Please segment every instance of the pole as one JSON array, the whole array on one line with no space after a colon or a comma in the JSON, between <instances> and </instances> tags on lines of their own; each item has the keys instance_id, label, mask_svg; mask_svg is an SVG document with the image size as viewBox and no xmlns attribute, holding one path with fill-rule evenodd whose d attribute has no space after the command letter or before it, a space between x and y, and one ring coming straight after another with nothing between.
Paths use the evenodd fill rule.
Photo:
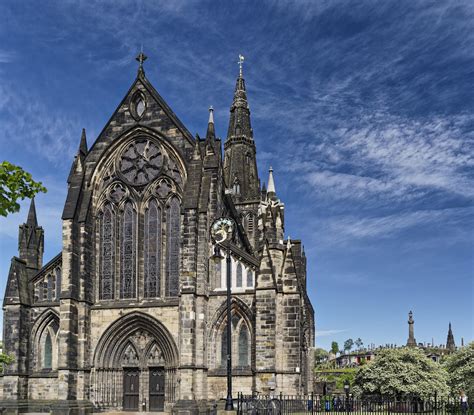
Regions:
<instances>
[{"instance_id":1,"label":"pole","mask_svg":"<svg viewBox=\"0 0 474 415\"><path fill-rule=\"evenodd\" d=\"M227 348L227 395L225 407L226 411L233 411L232 386L232 354L231 331L232 326L231 323L231 266L230 243L227 248L227 255L226 262L227 268L226 272L227 292Z\"/></svg>"}]
</instances>

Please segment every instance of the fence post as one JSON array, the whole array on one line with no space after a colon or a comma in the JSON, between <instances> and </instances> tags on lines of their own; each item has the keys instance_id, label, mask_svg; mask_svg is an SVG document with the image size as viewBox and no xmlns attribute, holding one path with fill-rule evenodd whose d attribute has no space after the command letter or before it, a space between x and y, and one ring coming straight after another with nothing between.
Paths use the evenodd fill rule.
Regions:
<instances>
[{"instance_id":1,"label":"fence post","mask_svg":"<svg viewBox=\"0 0 474 415\"><path fill-rule=\"evenodd\" d=\"M312 391L311 394L311 413L314 414L314 391Z\"/></svg>"}]
</instances>

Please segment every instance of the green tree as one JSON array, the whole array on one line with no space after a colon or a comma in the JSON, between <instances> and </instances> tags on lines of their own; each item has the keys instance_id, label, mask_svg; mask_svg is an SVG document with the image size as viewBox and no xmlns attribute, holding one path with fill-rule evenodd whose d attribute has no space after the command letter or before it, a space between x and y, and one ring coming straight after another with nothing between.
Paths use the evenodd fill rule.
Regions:
<instances>
[{"instance_id":1,"label":"green tree","mask_svg":"<svg viewBox=\"0 0 474 415\"><path fill-rule=\"evenodd\" d=\"M465 347L458 350L447 358L446 362L444 364L448 374L448 384L451 389L451 393L456 396L459 396L460 391L464 391L468 397L468 401L470 402L474 401L474 342L471 342Z\"/></svg>"},{"instance_id":2,"label":"green tree","mask_svg":"<svg viewBox=\"0 0 474 415\"><path fill-rule=\"evenodd\" d=\"M355 342L356 347L359 349L362 347L363 343L363 342L359 336Z\"/></svg>"},{"instance_id":3,"label":"green tree","mask_svg":"<svg viewBox=\"0 0 474 415\"><path fill-rule=\"evenodd\" d=\"M439 398L447 397L449 389L447 383L447 373L439 364L434 362L425 355L422 350L410 348L385 349L378 352L375 360L358 368L355 381L354 393L360 395L378 395L401 399L408 397L428 398L433 396L436 391Z\"/></svg>"},{"instance_id":4,"label":"green tree","mask_svg":"<svg viewBox=\"0 0 474 415\"><path fill-rule=\"evenodd\" d=\"M315 363L318 364L328 359L329 353L325 350L321 348L316 348L314 352L315 359Z\"/></svg>"},{"instance_id":5,"label":"green tree","mask_svg":"<svg viewBox=\"0 0 474 415\"><path fill-rule=\"evenodd\" d=\"M20 167L5 161L0 164L0 216L6 216L10 213L18 212L20 207L18 200L22 200L26 198L31 198L39 192L46 192L46 189L41 182L35 182L32 178L31 174L25 171Z\"/></svg>"},{"instance_id":6,"label":"green tree","mask_svg":"<svg viewBox=\"0 0 474 415\"><path fill-rule=\"evenodd\" d=\"M339 346L337 342L335 341L334 340L331 344L331 354L332 352L335 356L339 351Z\"/></svg>"},{"instance_id":7,"label":"green tree","mask_svg":"<svg viewBox=\"0 0 474 415\"><path fill-rule=\"evenodd\" d=\"M354 341L350 338L351 339L347 339L344 343L344 350L346 351L350 351L352 348L354 344Z\"/></svg>"}]
</instances>

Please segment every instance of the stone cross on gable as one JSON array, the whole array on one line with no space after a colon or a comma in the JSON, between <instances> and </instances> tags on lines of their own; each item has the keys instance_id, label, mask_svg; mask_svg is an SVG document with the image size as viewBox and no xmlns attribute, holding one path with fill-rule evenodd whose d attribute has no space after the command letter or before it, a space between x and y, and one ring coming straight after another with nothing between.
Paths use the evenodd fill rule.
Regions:
<instances>
[{"instance_id":1,"label":"stone cross on gable","mask_svg":"<svg viewBox=\"0 0 474 415\"><path fill-rule=\"evenodd\" d=\"M136 59L139 63L139 72L144 72L143 68L143 64L147 57L143 52L142 50L137 56Z\"/></svg>"}]
</instances>

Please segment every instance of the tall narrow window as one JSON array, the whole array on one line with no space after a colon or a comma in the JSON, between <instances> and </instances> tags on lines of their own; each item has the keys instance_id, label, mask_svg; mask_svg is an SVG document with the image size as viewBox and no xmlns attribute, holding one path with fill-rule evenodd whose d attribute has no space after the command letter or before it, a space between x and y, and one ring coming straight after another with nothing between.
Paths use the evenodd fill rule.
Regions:
<instances>
[{"instance_id":1,"label":"tall narrow window","mask_svg":"<svg viewBox=\"0 0 474 415\"><path fill-rule=\"evenodd\" d=\"M131 204L132 203L127 203L124 208L122 220L121 247L121 285L120 290L121 298L134 298L136 289L136 270L135 259L136 249L135 244L136 240L135 235L135 213Z\"/></svg>"},{"instance_id":2,"label":"tall narrow window","mask_svg":"<svg viewBox=\"0 0 474 415\"><path fill-rule=\"evenodd\" d=\"M53 299L53 276L51 275L50 274L47 278L47 301L51 302Z\"/></svg>"},{"instance_id":3,"label":"tall narrow window","mask_svg":"<svg viewBox=\"0 0 474 415\"><path fill-rule=\"evenodd\" d=\"M214 288L221 288L222 282L222 260L221 262L220 260L215 263L215 284Z\"/></svg>"},{"instance_id":4,"label":"tall narrow window","mask_svg":"<svg viewBox=\"0 0 474 415\"><path fill-rule=\"evenodd\" d=\"M238 340L238 348L239 346L238 355L238 365L241 366L247 366L249 365L248 358L249 352L248 354L249 346L249 335L247 327L245 324L242 324L241 327Z\"/></svg>"},{"instance_id":5,"label":"tall narrow window","mask_svg":"<svg viewBox=\"0 0 474 415\"><path fill-rule=\"evenodd\" d=\"M236 279L236 287L242 287L242 281L243 283L242 276L242 267L241 263L239 263L237 264Z\"/></svg>"},{"instance_id":6,"label":"tall narrow window","mask_svg":"<svg viewBox=\"0 0 474 415\"><path fill-rule=\"evenodd\" d=\"M224 328L222 332L221 341L221 359L220 363L222 368L225 368L227 364L227 323L223 323L225 324Z\"/></svg>"},{"instance_id":7,"label":"tall narrow window","mask_svg":"<svg viewBox=\"0 0 474 415\"><path fill-rule=\"evenodd\" d=\"M253 271L251 269L247 269L247 287L253 287L254 282L253 277Z\"/></svg>"},{"instance_id":8,"label":"tall narrow window","mask_svg":"<svg viewBox=\"0 0 474 415\"><path fill-rule=\"evenodd\" d=\"M178 199L174 197L171 201L167 211L167 265L166 294L169 296L177 296L179 291L179 272L180 250L180 204Z\"/></svg>"},{"instance_id":9,"label":"tall narrow window","mask_svg":"<svg viewBox=\"0 0 474 415\"><path fill-rule=\"evenodd\" d=\"M43 366L44 369L51 369L52 367L52 343L50 333L47 333L44 345Z\"/></svg>"},{"instance_id":10,"label":"tall narrow window","mask_svg":"<svg viewBox=\"0 0 474 415\"><path fill-rule=\"evenodd\" d=\"M56 285L55 292L55 297L58 302L60 300L61 286L61 270L62 269L58 268L55 270L56 278L56 282L55 287Z\"/></svg>"},{"instance_id":11,"label":"tall narrow window","mask_svg":"<svg viewBox=\"0 0 474 415\"><path fill-rule=\"evenodd\" d=\"M251 213L249 213L247 217L247 232L249 237L252 238L254 234L254 215Z\"/></svg>"},{"instance_id":12,"label":"tall narrow window","mask_svg":"<svg viewBox=\"0 0 474 415\"><path fill-rule=\"evenodd\" d=\"M114 264L115 260L114 233L114 228L115 216L110 205L106 205L104 209L100 223L100 234L101 256L101 276L100 293L99 295L101 299L114 299L114 280L115 268Z\"/></svg>"},{"instance_id":13,"label":"tall narrow window","mask_svg":"<svg viewBox=\"0 0 474 415\"><path fill-rule=\"evenodd\" d=\"M145 297L160 297L161 265L161 210L156 201L153 200L145 213L145 265Z\"/></svg>"}]
</instances>

